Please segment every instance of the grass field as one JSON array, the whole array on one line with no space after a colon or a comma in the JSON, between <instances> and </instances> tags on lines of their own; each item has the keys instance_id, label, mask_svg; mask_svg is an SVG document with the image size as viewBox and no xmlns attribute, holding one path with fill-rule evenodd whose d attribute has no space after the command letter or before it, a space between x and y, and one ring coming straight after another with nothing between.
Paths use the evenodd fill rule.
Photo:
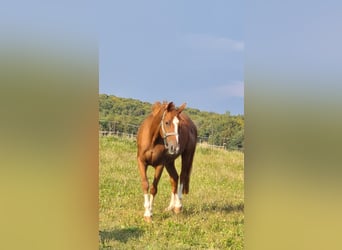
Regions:
<instances>
[{"instance_id":1,"label":"grass field","mask_svg":"<svg viewBox=\"0 0 342 250\"><path fill-rule=\"evenodd\" d=\"M99 203L100 207L99 214L99 239L100 249L243 249L244 243L244 154L240 152L230 152L222 150L197 147L190 184L190 193L183 196L183 210L181 214L174 214L163 210L168 206L170 197L170 182L166 169L164 172L159 183L157 196L154 202L153 217L153 223L146 223L143 218L144 209L143 204L144 200L141 187L136 158L136 146L134 141L115 137L100 137L99 151L100 155ZM150 165L148 170L149 180L151 184L154 170ZM180 159L176 160L176 169L180 170Z\"/></svg>"}]
</instances>

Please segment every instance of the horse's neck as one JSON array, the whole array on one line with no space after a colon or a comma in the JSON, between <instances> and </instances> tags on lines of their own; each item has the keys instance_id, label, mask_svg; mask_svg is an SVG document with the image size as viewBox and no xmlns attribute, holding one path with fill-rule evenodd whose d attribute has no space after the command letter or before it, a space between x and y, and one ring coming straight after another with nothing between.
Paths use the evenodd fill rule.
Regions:
<instances>
[{"instance_id":1,"label":"horse's neck","mask_svg":"<svg viewBox=\"0 0 342 250\"><path fill-rule=\"evenodd\" d=\"M162 114L158 114L155 116L153 116L153 119L151 125L152 136L151 141L151 146L154 146L157 139L159 135L159 133L160 125L162 117Z\"/></svg>"}]
</instances>

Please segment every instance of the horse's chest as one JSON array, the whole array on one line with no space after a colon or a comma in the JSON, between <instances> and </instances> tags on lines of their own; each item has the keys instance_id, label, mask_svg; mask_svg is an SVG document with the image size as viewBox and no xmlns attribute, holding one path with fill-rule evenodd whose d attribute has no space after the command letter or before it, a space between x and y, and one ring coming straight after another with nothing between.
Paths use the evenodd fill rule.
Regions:
<instances>
[{"instance_id":1,"label":"horse's chest","mask_svg":"<svg viewBox=\"0 0 342 250\"><path fill-rule=\"evenodd\" d=\"M146 150L145 156L146 160L149 165L156 166L162 164L164 164L169 161L176 159L179 155L171 155L167 154L167 151L164 146L160 146L160 147L157 146L153 148L147 151Z\"/></svg>"}]
</instances>

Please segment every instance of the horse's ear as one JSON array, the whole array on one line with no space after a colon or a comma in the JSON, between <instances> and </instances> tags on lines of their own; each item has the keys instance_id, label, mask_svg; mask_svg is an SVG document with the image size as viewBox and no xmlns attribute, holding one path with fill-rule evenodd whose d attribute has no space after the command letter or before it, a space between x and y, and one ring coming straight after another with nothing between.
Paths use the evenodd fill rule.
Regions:
<instances>
[{"instance_id":1,"label":"horse's ear","mask_svg":"<svg viewBox=\"0 0 342 250\"><path fill-rule=\"evenodd\" d=\"M185 109L186 105L186 103L183 103L177 110L178 115L179 114Z\"/></svg>"},{"instance_id":2,"label":"horse's ear","mask_svg":"<svg viewBox=\"0 0 342 250\"><path fill-rule=\"evenodd\" d=\"M171 111L175 109L175 104L174 106L173 102L169 102L167 105L167 109L166 107L167 111Z\"/></svg>"},{"instance_id":3,"label":"horse's ear","mask_svg":"<svg viewBox=\"0 0 342 250\"><path fill-rule=\"evenodd\" d=\"M159 112L161 108L161 103L159 102L155 102L152 107L152 110L153 116L156 116Z\"/></svg>"}]
</instances>

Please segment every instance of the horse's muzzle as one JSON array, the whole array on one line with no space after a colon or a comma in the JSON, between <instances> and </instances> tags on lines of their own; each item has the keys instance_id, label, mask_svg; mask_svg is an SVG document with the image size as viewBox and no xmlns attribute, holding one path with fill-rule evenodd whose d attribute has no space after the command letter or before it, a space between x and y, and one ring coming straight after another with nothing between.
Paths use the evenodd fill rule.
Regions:
<instances>
[{"instance_id":1,"label":"horse's muzzle","mask_svg":"<svg viewBox=\"0 0 342 250\"><path fill-rule=\"evenodd\" d=\"M176 144L171 143L167 145L168 153L168 154L173 155L178 153L179 151L179 146Z\"/></svg>"}]
</instances>

